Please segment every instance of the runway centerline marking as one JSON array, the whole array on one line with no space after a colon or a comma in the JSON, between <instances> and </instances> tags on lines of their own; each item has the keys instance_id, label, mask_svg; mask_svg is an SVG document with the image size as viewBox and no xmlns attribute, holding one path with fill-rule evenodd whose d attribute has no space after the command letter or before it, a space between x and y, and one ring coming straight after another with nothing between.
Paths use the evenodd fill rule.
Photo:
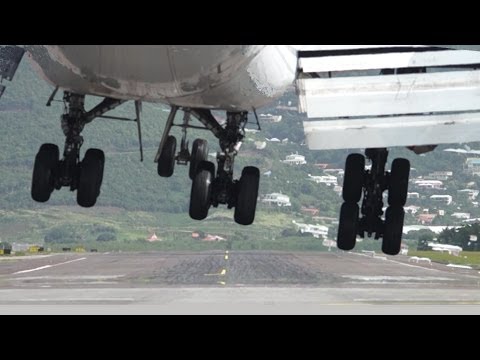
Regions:
<instances>
[{"instance_id":1,"label":"runway centerline marking","mask_svg":"<svg viewBox=\"0 0 480 360\"><path fill-rule=\"evenodd\" d=\"M24 270L16 272L11 275L14 275L28 273L45 269L58 266L67 264L84 260L86 260L86 258L84 257L82 258L76 259L60 263L51 265L47 265L32 269Z\"/></svg>"},{"instance_id":2,"label":"runway centerline marking","mask_svg":"<svg viewBox=\"0 0 480 360\"><path fill-rule=\"evenodd\" d=\"M211 274L204 274L204 276L225 276L227 271L225 270L227 269L221 269L223 270L219 273Z\"/></svg>"}]
</instances>

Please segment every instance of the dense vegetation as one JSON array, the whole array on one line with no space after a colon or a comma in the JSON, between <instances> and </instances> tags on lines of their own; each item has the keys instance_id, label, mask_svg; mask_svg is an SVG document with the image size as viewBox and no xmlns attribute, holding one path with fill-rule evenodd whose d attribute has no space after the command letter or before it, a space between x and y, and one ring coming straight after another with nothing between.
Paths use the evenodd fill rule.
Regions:
<instances>
[{"instance_id":1,"label":"dense vegetation","mask_svg":"<svg viewBox=\"0 0 480 360\"><path fill-rule=\"evenodd\" d=\"M316 184L308 180L308 174L321 175L321 171L312 165L316 163L329 163L332 167L343 168L346 156L355 150L327 151L309 151L304 144L302 117L297 112L276 109L277 104L296 103L295 94L290 93L269 108L259 109L259 113L283 114L283 121L279 123L262 123L262 132L248 135L236 164L238 175L244 165L258 166L263 174L271 171L271 176L262 176L260 194L280 192L291 196L292 208L281 209L259 206L259 223L247 230L233 224L230 212L218 212L226 217L218 224L207 223L202 225L192 222L188 217L190 186L187 167L178 166L172 180L158 177L153 159L168 114L166 106L145 103L143 123L145 162L139 162L137 133L135 124L108 120L98 120L87 126L84 132L83 153L89 148L102 148L106 154L105 175L101 194L97 204L100 209L114 209L126 217L131 216L141 222L132 227L127 219L94 209L75 213L70 206L76 206L75 196L66 189L54 192L48 205L37 204L30 199L30 186L34 157L41 144L51 142L63 146L64 138L60 128L59 118L63 110L63 103L55 102L49 108L45 104L53 88L34 73L25 58L12 82L8 87L0 103L0 231L5 240L37 242L41 239L50 244L89 241L108 244L117 240L134 241L155 229L173 241L180 241L178 234L174 237L172 227L186 231L202 230L208 232L216 231L241 241L240 233L255 240L255 244L245 241L243 247L290 249L301 240L304 249L316 249L321 247L318 239L299 237L292 230L292 219L311 222L311 218L305 218L298 212L303 205L320 208L320 217L336 219L341 203L339 196L333 192L331 187ZM397 157L409 157L417 174L427 174L433 171L445 170L454 171L457 177L447 186L455 192L476 179L462 174L465 155L442 152L444 146L435 152L422 156L417 156L405 149L393 149L390 159ZM307 165L297 167L287 166L279 161L295 151L306 156ZM190 144L197 136L209 139L210 152L216 151L219 143L208 132L191 131ZM253 142L272 138L289 139L287 144L268 143L266 150L257 150ZM127 103L111 115L134 117L133 104ZM454 211L468 211L477 215L478 211L468 200L456 204ZM419 199L422 206L436 207L424 199ZM99 99L89 99L88 106L95 104ZM414 217L408 217L406 222L415 223ZM154 214L147 222L145 214ZM265 243L259 245L256 241L264 239ZM160 219L169 219L175 222L169 223ZM217 226L223 221L225 228ZM181 135L177 128L174 134ZM54 220L47 218L54 215Z\"/></svg>"}]
</instances>

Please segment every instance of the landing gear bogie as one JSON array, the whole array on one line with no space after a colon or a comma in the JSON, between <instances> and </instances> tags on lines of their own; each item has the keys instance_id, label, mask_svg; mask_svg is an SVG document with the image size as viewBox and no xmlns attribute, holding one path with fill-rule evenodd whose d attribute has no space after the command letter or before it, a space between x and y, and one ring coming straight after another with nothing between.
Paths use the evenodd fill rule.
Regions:
<instances>
[{"instance_id":1,"label":"landing gear bogie","mask_svg":"<svg viewBox=\"0 0 480 360\"><path fill-rule=\"evenodd\" d=\"M384 170L389 152L384 149L367 149L365 153L372 165L368 171L364 167L365 162L363 156L354 153L347 158L343 194L345 202L342 206L340 217L337 244L339 249L349 251L355 247L356 237L375 236L376 240L383 239L382 249L385 254L396 255L400 252L404 218L404 207L407 200L410 165L409 161L405 159L394 159L390 173ZM390 206L385 213L385 219L382 219L383 214L383 193L388 190L388 202ZM363 191L363 198L360 211L358 204Z\"/></svg>"},{"instance_id":2,"label":"landing gear bogie","mask_svg":"<svg viewBox=\"0 0 480 360\"><path fill-rule=\"evenodd\" d=\"M234 162L242 143L245 133L244 129L248 121L248 112L227 112L227 118L225 126L221 126L209 110L184 108L183 125L174 125L174 118L178 108L173 106L166 125L155 160L158 164L159 175L167 177L173 175L173 167L166 164L173 164L175 159L178 164L185 165L189 164L189 176L192 181L189 212L191 219L202 220L206 218L210 207L225 205L230 209L235 208L234 220L241 225L249 225L254 222L260 175L259 169L251 167L245 168L239 181L234 179ZM218 138L221 151L216 154L217 166L208 161L209 149L207 140L197 139L193 142L191 154L188 150L187 128L199 128L189 125L190 116L194 116L209 130ZM175 156L171 140L170 131L173 126L182 126L182 138L180 152Z\"/></svg>"},{"instance_id":3,"label":"landing gear bogie","mask_svg":"<svg viewBox=\"0 0 480 360\"><path fill-rule=\"evenodd\" d=\"M86 152L84 159L80 162L80 150L83 144L83 138L81 134L85 126L96 118L124 103L126 100L118 100L110 98L106 98L88 112L84 109L85 95L72 93L65 91L63 98L65 106L65 112L61 117L61 127L65 136L65 141L63 157L59 159L59 147L50 143L42 145L36 157L32 179L32 186L31 191L32 199L38 202L47 202L54 189L59 190L63 187L69 187L71 191L77 191L77 203L83 207L90 207L94 206L100 193L103 176L105 157L103 151L96 149L91 149ZM138 111L136 122L140 122ZM122 120L130 119L114 118Z\"/></svg>"}]
</instances>

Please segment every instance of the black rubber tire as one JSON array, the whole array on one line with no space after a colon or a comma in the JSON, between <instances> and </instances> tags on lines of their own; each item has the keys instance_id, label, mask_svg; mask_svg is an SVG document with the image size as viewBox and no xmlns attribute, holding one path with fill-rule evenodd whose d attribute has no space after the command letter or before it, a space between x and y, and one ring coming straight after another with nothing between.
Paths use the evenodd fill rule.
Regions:
<instances>
[{"instance_id":1,"label":"black rubber tire","mask_svg":"<svg viewBox=\"0 0 480 360\"><path fill-rule=\"evenodd\" d=\"M385 228L382 245L382 252L388 255L394 256L399 254L401 249L402 237L405 211L404 211L403 207L390 207L386 210L385 223Z\"/></svg>"},{"instance_id":2,"label":"black rubber tire","mask_svg":"<svg viewBox=\"0 0 480 360\"><path fill-rule=\"evenodd\" d=\"M196 139L192 146L192 150L190 162L189 172L189 176L192 181L195 176L198 165L203 161L208 161L208 141L201 139Z\"/></svg>"},{"instance_id":3,"label":"black rubber tire","mask_svg":"<svg viewBox=\"0 0 480 360\"><path fill-rule=\"evenodd\" d=\"M390 206L397 207L402 207L406 205L408 194L408 187L410 172L410 162L406 159L398 158L393 161L391 170L390 179L389 189L388 194L388 202Z\"/></svg>"},{"instance_id":4,"label":"black rubber tire","mask_svg":"<svg viewBox=\"0 0 480 360\"><path fill-rule=\"evenodd\" d=\"M34 166L33 174L32 178L31 195L34 201L43 203L48 201L54 189L54 183L55 169L58 164L59 158L59 147L53 144L43 144L40 148L36 156Z\"/></svg>"},{"instance_id":5,"label":"black rubber tire","mask_svg":"<svg viewBox=\"0 0 480 360\"><path fill-rule=\"evenodd\" d=\"M355 248L356 242L358 228L359 214L359 208L358 204L354 203L344 203L341 208L340 218L337 239L337 247L341 250L350 251Z\"/></svg>"},{"instance_id":6,"label":"black rubber tire","mask_svg":"<svg viewBox=\"0 0 480 360\"><path fill-rule=\"evenodd\" d=\"M89 208L94 206L100 193L101 186L103 181L103 176L105 160L105 156L102 150L96 149L89 149L86 153L84 159L79 165L79 175L77 193L77 203L82 207Z\"/></svg>"},{"instance_id":7,"label":"black rubber tire","mask_svg":"<svg viewBox=\"0 0 480 360\"><path fill-rule=\"evenodd\" d=\"M364 178L365 168L365 157L360 154L352 154L347 157L345 169L344 180L343 188L342 193L343 198L346 203L357 203L360 201L362 194Z\"/></svg>"},{"instance_id":8,"label":"black rubber tire","mask_svg":"<svg viewBox=\"0 0 480 360\"><path fill-rule=\"evenodd\" d=\"M254 167L245 167L242 172L238 187L237 199L234 214L234 219L236 223L246 226L251 225L254 221L255 217L259 186L260 178L260 172L258 168Z\"/></svg>"},{"instance_id":9,"label":"black rubber tire","mask_svg":"<svg viewBox=\"0 0 480 360\"><path fill-rule=\"evenodd\" d=\"M172 176L174 172L177 141L174 136L169 136L166 141L163 148L161 155L158 162L157 171L159 176L167 178Z\"/></svg>"},{"instance_id":10,"label":"black rubber tire","mask_svg":"<svg viewBox=\"0 0 480 360\"><path fill-rule=\"evenodd\" d=\"M189 213L190 217L195 220L204 220L208 215L211 204L211 196L212 186L214 178L215 166L212 162L202 161L197 168L197 172L193 180L191 189Z\"/></svg>"}]
</instances>

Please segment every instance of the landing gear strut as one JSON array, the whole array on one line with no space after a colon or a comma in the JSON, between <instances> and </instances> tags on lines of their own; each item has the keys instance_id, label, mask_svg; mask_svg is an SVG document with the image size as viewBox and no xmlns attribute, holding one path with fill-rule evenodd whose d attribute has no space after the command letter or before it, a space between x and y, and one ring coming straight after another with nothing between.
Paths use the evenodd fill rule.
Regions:
<instances>
[{"instance_id":1,"label":"landing gear strut","mask_svg":"<svg viewBox=\"0 0 480 360\"><path fill-rule=\"evenodd\" d=\"M234 180L234 162L242 143L245 134L244 129L248 120L248 112L227 112L226 124L223 128L213 116L209 110L184 108L184 117L182 125L175 125L174 120L178 107L172 107L155 161L158 163L158 174L163 177L168 177L172 175L175 162L180 165L186 165L190 161L189 176L192 181L189 212L191 219L202 220L207 217L210 207L217 207L221 204L227 205L229 209L235 208L234 218L237 223L243 225L250 225L254 222L260 177L258 168L246 167L243 171L240 180ZM193 144L191 154L186 139L186 128L205 129L210 130L219 140L221 150L217 155L217 169L213 162L208 161L208 144L206 140L196 139ZM182 137L180 153L176 154L176 139L170 135L170 131L173 126L182 126ZM205 127L196 127L189 124L190 116L195 116Z\"/></svg>"},{"instance_id":2,"label":"landing gear strut","mask_svg":"<svg viewBox=\"0 0 480 360\"><path fill-rule=\"evenodd\" d=\"M69 187L71 191L77 191L77 202L80 206L88 208L94 206L100 193L103 177L105 158L103 151L96 149L89 149L86 153L84 159L80 162L80 151L83 141L81 133L86 125L98 117L124 103L126 101L106 98L90 111L86 111L84 107L85 95L65 92L63 99L65 106L65 111L61 118L61 127L66 137L62 159L59 159L59 149L57 145L51 144L43 144L36 156L32 180L31 194L33 199L38 202L48 202L54 189L59 190L63 187Z\"/></svg>"},{"instance_id":3,"label":"landing gear strut","mask_svg":"<svg viewBox=\"0 0 480 360\"><path fill-rule=\"evenodd\" d=\"M400 252L404 217L404 209L407 199L410 164L407 159L394 159L390 172L385 171L388 154L387 149L367 149L365 155L371 162L371 170L365 170L365 156L358 154L353 154L348 157L346 163L343 193L344 204L341 209L337 242L339 249L349 251L355 247L357 235L363 238L366 236L371 237L375 234L375 240L383 238L382 251L389 255L396 255ZM383 220L383 192L388 190L388 207ZM363 193L361 212L358 204Z\"/></svg>"}]
</instances>

